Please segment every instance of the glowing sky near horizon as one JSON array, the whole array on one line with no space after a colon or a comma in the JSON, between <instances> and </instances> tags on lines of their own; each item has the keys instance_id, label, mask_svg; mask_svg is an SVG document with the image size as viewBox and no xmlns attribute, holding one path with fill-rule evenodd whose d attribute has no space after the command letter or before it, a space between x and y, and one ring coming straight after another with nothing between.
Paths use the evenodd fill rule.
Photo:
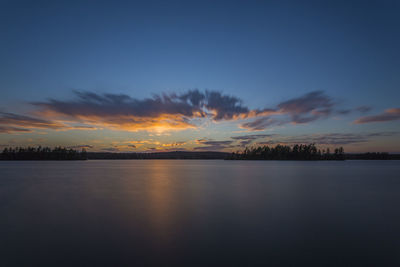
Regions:
<instances>
[{"instance_id":1,"label":"glowing sky near horizon","mask_svg":"<svg viewBox=\"0 0 400 267\"><path fill-rule=\"evenodd\" d=\"M381 151L400 152L400 36L399 1L232 1L2 1L0 12L0 148L10 146L63 146L77 148L85 147L90 151L148 151L193 150L233 151L240 150L247 146L304 143L312 142L323 147L343 146L347 152Z\"/></svg>"}]
</instances>

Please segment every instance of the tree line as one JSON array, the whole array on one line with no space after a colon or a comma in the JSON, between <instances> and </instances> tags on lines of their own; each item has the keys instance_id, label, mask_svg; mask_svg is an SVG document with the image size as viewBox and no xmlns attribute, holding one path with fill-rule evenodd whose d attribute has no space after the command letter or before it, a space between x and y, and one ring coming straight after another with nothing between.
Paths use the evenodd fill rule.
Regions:
<instances>
[{"instance_id":1,"label":"tree line","mask_svg":"<svg viewBox=\"0 0 400 267\"><path fill-rule=\"evenodd\" d=\"M245 148L244 150L233 153L207 151L203 152L195 151L175 151L167 152L137 153L133 152L127 153L88 152L84 149L79 151L58 146L53 149L46 147L25 147L5 148L0 155L0 160L82 160L91 159L95 160L104 159L196 159L215 159L238 160L400 160L400 154L391 154L383 152L375 152L352 154L344 154L344 150L342 147L336 148L331 152L330 148L324 149L319 149L313 144L303 145L305 144L297 144L293 146L279 145L274 147L264 146Z\"/></svg>"},{"instance_id":2,"label":"tree line","mask_svg":"<svg viewBox=\"0 0 400 267\"><path fill-rule=\"evenodd\" d=\"M331 152L329 148L325 149L320 149L315 146L315 144L296 144L292 146L278 144L275 147L263 146L247 148L247 147L242 151L235 152L229 155L228 159L233 160L344 160L345 156L343 147L336 148Z\"/></svg>"},{"instance_id":3,"label":"tree line","mask_svg":"<svg viewBox=\"0 0 400 267\"><path fill-rule=\"evenodd\" d=\"M73 149L68 149L64 147L56 147L52 149L48 147L44 147L38 146L40 147L25 147L5 148L0 155L1 160L87 160L87 153L85 149L82 149L82 151L78 151Z\"/></svg>"}]
</instances>

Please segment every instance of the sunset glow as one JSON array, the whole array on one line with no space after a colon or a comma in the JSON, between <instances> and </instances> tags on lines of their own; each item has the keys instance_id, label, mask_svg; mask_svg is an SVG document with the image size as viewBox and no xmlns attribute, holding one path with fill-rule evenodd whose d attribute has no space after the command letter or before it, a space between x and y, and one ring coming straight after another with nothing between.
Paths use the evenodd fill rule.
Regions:
<instances>
[{"instance_id":1,"label":"sunset glow","mask_svg":"<svg viewBox=\"0 0 400 267\"><path fill-rule=\"evenodd\" d=\"M399 35L393 31L398 23L397 15L382 6L375 7L385 9L385 18L374 20L376 29L367 32L372 10L365 11L367 15L358 17L345 13L332 15L330 9L309 9L300 6L287 9L284 18L273 12L278 6L266 4L248 5L244 10L217 4L209 10L197 5L195 9L185 5L161 9L143 3L134 7L141 15L133 15L120 5L110 6L109 26L101 31L88 31L103 23L101 6L91 6L93 21L65 3L42 9L38 6L22 7L9 3L3 10L1 20L4 27L2 37L7 46L0 51L3 74L0 83L2 95L0 102L0 146L47 146L84 147L89 151L133 152L183 150L192 151L234 151L257 145L305 143L313 142L324 147L343 146L347 152L380 151L400 153L400 130L398 57ZM187 18L205 13L208 20L200 24ZM304 16L298 11L304 8L310 15ZM79 40L71 46L66 40ZM66 23L60 18L75 18ZM221 13L222 7L228 11Z\"/></svg>"}]
</instances>

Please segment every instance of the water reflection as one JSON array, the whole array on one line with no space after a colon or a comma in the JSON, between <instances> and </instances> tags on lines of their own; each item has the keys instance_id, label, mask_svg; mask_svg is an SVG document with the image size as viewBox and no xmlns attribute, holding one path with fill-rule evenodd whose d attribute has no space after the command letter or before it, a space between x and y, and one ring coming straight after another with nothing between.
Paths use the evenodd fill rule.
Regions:
<instances>
[{"instance_id":1,"label":"water reflection","mask_svg":"<svg viewBox=\"0 0 400 267\"><path fill-rule=\"evenodd\" d=\"M151 170L146 178L146 188L145 188L147 196L146 202L150 225L156 242L162 242L161 246L166 246L166 243L170 242L169 238L171 234L171 229L174 222L175 212L176 207L173 202L174 195L173 188L173 170L166 165L164 161L153 161L149 167Z\"/></svg>"},{"instance_id":2,"label":"water reflection","mask_svg":"<svg viewBox=\"0 0 400 267\"><path fill-rule=\"evenodd\" d=\"M45 266L74 265L95 266L105 265L134 266L156 265L161 266L226 266L281 265L288 266L355 265L400 266L398 250L400 246L400 212L396 204L400 202L400 180L398 176L400 165L396 162L265 162L151 160L147 161L32 162L0 162L0 253L1 265L31 266L36 265Z\"/></svg>"}]
</instances>

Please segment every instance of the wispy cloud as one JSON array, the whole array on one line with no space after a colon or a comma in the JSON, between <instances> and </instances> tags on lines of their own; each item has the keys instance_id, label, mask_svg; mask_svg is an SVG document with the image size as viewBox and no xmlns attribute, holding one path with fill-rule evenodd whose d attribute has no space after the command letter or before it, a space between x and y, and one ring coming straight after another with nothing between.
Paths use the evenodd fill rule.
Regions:
<instances>
[{"instance_id":1,"label":"wispy cloud","mask_svg":"<svg viewBox=\"0 0 400 267\"><path fill-rule=\"evenodd\" d=\"M71 149L81 149L85 148L86 149L90 149L94 147L93 145L76 145L72 146L69 146L66 148Z\"/></svg>"},{"instance_id":2,"label":"wispy cloud","mask_svg":"<svg viewBox=\"0 0 400 267\"><path fill-rule=\"evenodd\" d=\"M240 143L239 141L240 146L246 146L250 144L254 141L258 139L275 136L275 134L255 134L253 135L247 135L235 136L231 137L232 139L240 141Z\"/></svg>"},{"instance_id":3,"label":"wispy cloud","mask_svg":"<svg viewBox=\"0 0 400 267\"><path fill-rule=\"evenodd\" d=\"M56 122L35 118L28 116L20 115L12 113L0 112L0 125L9 125L17 127L30 128L37 128L56 129L60 129L67 126L64 126L66 125Z\"/></svg>"},{"instance_id":4,"label":"wispy cloud","mask_svg":"<svg viewBox=\"0 0 400 267\"><path fill-rule=\"evenodd\" d=\"M24 115L20 115L12 113L0 112L0 133L5 133L28 132L32 132L32 129L50 129L59 131L70 130L95 130L98 129L92 126L82 125L68 125L64 123L56 121L36 118L34 117Z\"/></svg>"},{"instance_id":5,"label":"wispy cloud","mask_svg":"<svg viewBox=\"0 0 400 267\"><path fill-rule=\"evenodd\" d=\"M338 133L316 134L305 135L286 137L282 136L278 138L272 138L265 141L257 142L257 144L263 145L286 144L296 144L313 143L321 145L347 145L352 144L363 143L371 141L371 139L378 137L387 137L397 135L400 133L396 132L377 132L375 133L368 133L364 134L358 133Z\"/></svg>"},{"instance_id":6,"label":"wispy cloud","mask_svg":"<svg viewBox=\"0 0 400 267\"><path fill-rule=\"evenodd\" d=\"M376 115L369 116L365 116L360 118L353 122L356 124L370 123L377 122L385 122L389 121L400 120L400 108L391 108L393 109L388 109L383 112L383 113Z\"/></svg>"},{"instance_id":7,"label":"wispy cloud","mask_svg":"<svg viewBox=\"0 0 400 267\"><path fill-rule=\"evenodd\" d=\"M254 140L267 137L275 136L277 134L255 134L251 135L247 135L235 136L231 137L232 139L237 140Z\"/></svg>"},{"instance_id":8,"label":"wispy cloud","mask_svg":"<svg viewBox=\"0 0 400 267\"><path fill-rule=\"evenodd\" d=\"M166 143L161 144L162 147L171 148L185 145L186 143L187 142L179 141L181 142Z\"/></svg>"},{"instance_id":9,"label":"wispy cloud","mask_svg":"<svg viewBox=\"0 0 400 267\"><path fill-rule=\"evenodd\" d=\"M261 117L249 122L243 123L240 126L240 128L252 131L261 131L266 129L271 126L276 125L281 125L286 123L287 122L277 120L277 119L269 117Z\"/></svg>"},{"instance_id":10,"label":"wispy cloud","mask_svg":"<svg viewBox=\"0 0 400 267\"><path fill-rule=\"evenodd\" d=\"M277 125L281 125L289 123L298 124L302 124L311 122L321 118L327 118L333 111L335 104L332 98L328 96L322 91L313 91L302 96L279 103L276 108L270 109L276 111L270 115L285 115L287 116L279 119L266 116L258 118L250 122L242 123L239 127L252 131L259 131L264 130L271 126ZM288 115L289 119L286 118Z\"/></svg>"},{"instance_id":11,"label":"wispy cloud","mask_svg":"<svg viewBox=\"0 0 400 267\"><path fill-rule=\"evenodd\" d=\"M355 110L361 112L361 113L365 113L371 111L372 109L372 107L368 106L358 106L360 107L356 107Z\"/></svg>"},{"instance_id":12,"label":"wispy cloud","mask_svg":"<svg viewBox=\"0 0 400 267\"><path fill-rule=\"evenodd\" d=\"M334 105L333 100L322 91L314 91L304 95L300 97L291 99L283 102L277 105L280 111L284 114L289 114L291 118L291 122L296 123L305 123L310 122L329 115L332 111Z\"/></svg>"},{"instance_id":13,"label":"wispy cloud","mask_svg":"<svg viewBox=\"0 0 400 267\"><path fill-rule=\"evenodd\" d=\"M200 139L195 141L197 144L201 144L203 146L194 147L194 150L200 150L215 151L224 150L224 149L232 147L231 144L234 142L231 140L227 140L219 141L203 139Z\"/></svg>"},{"instance_id":14,"label":"wispy cloud","mask_svg":"<svg viewBox=\"0 0 400 267\"><path fill-rule=\"evenodd\" d=\"M9 133L7 134L14 133L19 133L17 132L23 133L30 132L33 130L29 129L15 127L5 126L0 125L0 133Z\"/></svg>"},{"instance_id":15,"label":"wispy cloud","mask_svg":"<svg viewBox=\"0 0 400 267\"><path fill-rule=\"evenodd\" d=\"M107 148L103 148L99 151L108 152L120 152L120 150L116 147L105 147Z\"/></svg>"},{"instance_id":16,"label":"wispy cloud","mask_svg":"<svg viewBox=\"0 0 400 267\"><path fill-rule=\"evenodd\" d=\"M351 109L341 109L336 111L337 114L342 115L347 115L354 112L365 113L366 113L372 110L372 107L368 106L358 106L358 107Z\"/></svg>"},{"instance_id":17,"label":"wispy cloud","mask_svg":"<svg viewBox=\"0 0 400 267\"><path fill-rule=\"evenodd\" d=\"M135 149L135 151L144 151L153 150L162 151L175 150L179 150L184 149L181 147L185 145L188 143L184 141L170 142L171 143L166 142L162 142L151 139L147 139L149 140L135 140L115 141L111 142L112 147L116 148L120 151L132 151L132 149Z\"/></svg>"}]
</instances>

